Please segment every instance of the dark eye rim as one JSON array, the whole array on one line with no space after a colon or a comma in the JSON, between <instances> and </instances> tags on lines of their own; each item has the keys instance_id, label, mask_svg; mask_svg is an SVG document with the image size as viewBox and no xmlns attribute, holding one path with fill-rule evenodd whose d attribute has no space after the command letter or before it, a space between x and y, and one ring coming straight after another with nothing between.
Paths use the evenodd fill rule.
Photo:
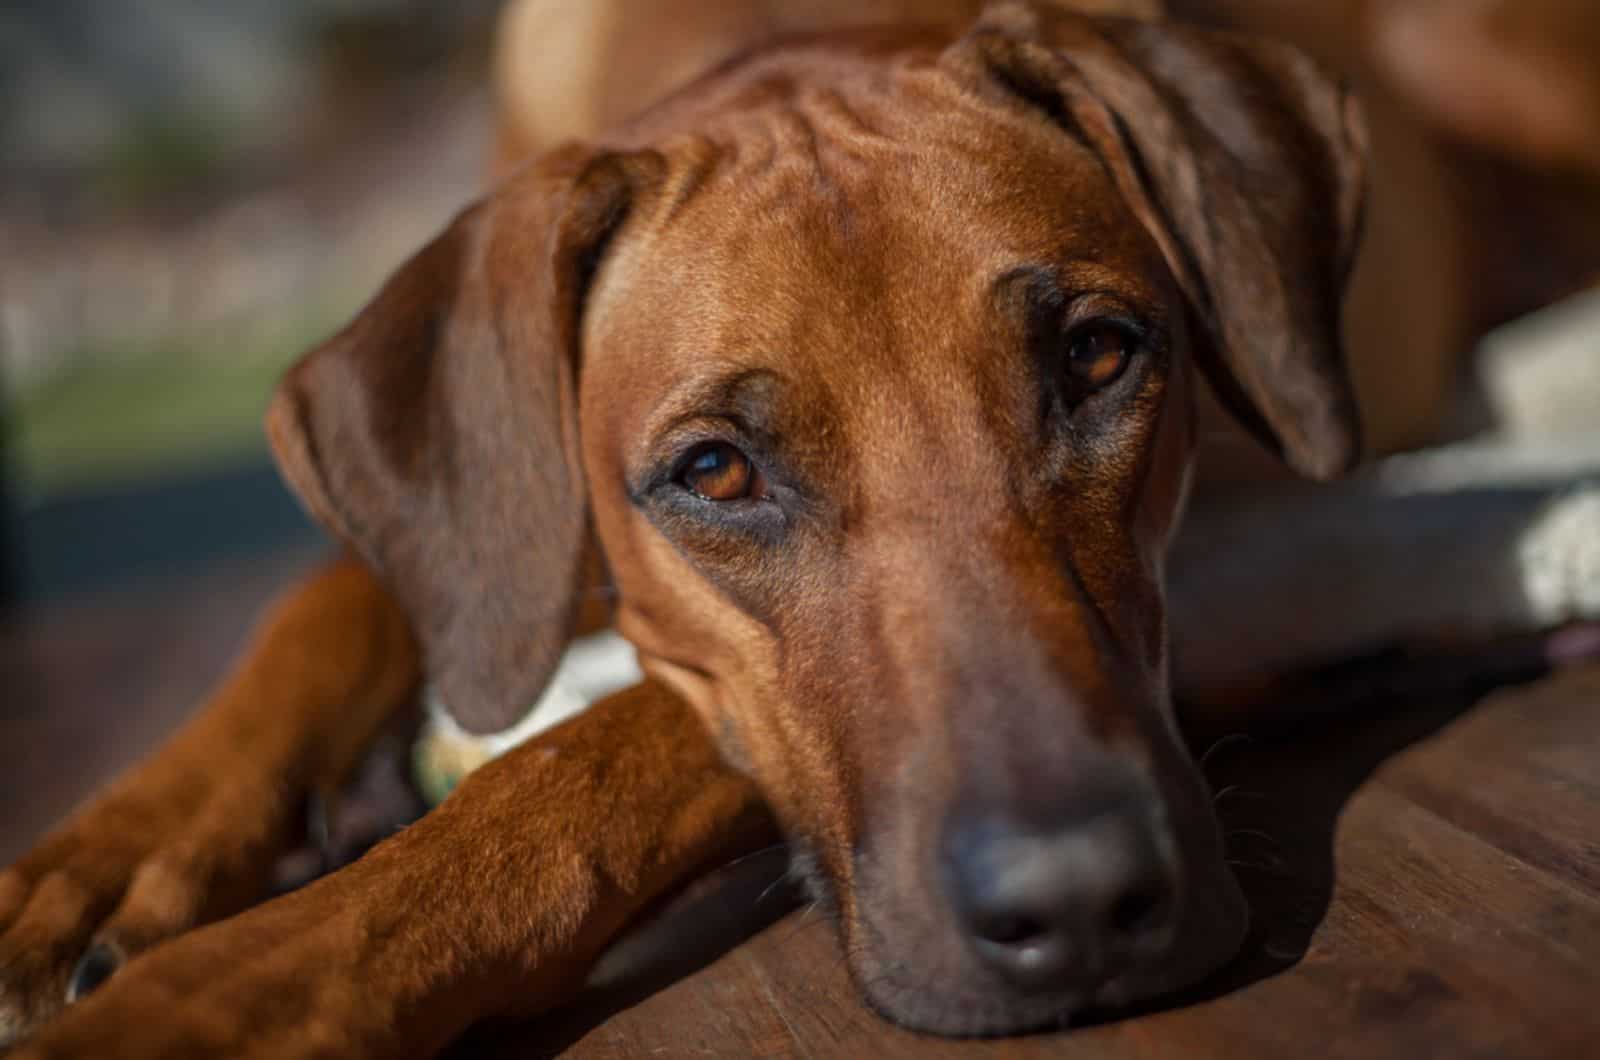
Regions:
<instances>
[{"instance_id":1,"label":"dark eye rim","mask_svg":"<svg viewBox=\"0 0 1600 1060\"><path fill-rule=\"evenodd\" d=\"M761 546L776 546L785 539L794 518L806 510L803 498L783 476L772 473L780 468L761 448L715 431L681 439L655 468L648 481L631 493L633 501L675 544L709 560L728 534ZM761 482L760 494L719 501L697 493L683 478L695 460L711 446L726 445L742 453Z\"/></svg>"}]
</instances>

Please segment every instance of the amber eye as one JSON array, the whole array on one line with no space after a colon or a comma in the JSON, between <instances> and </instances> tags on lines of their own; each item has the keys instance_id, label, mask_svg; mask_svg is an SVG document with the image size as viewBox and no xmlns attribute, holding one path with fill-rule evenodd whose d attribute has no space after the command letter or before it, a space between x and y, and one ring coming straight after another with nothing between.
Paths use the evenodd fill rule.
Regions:
<instances>
[{"instance_id":1,"label":"amber eye","mask_svg":"<svg viewBox=\"0 0 1600 1060\"><path fill-rule=\"evenodd\" d=\"M1086 390L1097 390L1108 386L1120 377L1130 361L1137 347L1137 337L1125 327L1111 322L1095 322L1078 329L1068 337L1067 366L1072 380Z\"/></svg>"},{"instance_id":2,"label":"amber eye","mask_svg":"<svg viewBox=\"0 0 1600 1060\"><path fill-rule=\"evenodd\" d=\"M704 499L719 502L735 501L760 496L762 492L760 476L747 456L734 446L724 443L710 443L697 450L690 458L679 476L680 483Z\"/></svg>"}]
</instances>

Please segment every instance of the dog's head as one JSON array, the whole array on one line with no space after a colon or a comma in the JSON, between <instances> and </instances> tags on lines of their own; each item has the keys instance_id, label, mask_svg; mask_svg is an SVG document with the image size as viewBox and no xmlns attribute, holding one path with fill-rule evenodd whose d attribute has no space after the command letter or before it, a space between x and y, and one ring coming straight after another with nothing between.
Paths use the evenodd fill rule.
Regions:
<instances>
[{"instance_id":1,"label":"dog's head","mask_svg":"<svg viewBox=\"0 0 1600 1060\"><path fill-rule=\"evenodd\" d=\"M498 729L536 698L569 634L586 542L597 538L619 591L618 620L648 669L696 706L730 758L757 777L789 831L814 855L818 887L837 901L853 972L870 1000L894 1020L950 1033L1006 1032L1053 1023L1088 1005L1126 1002L1190 983L1235 951L1245 923L1202 780L1180 744L1171 713L1161 577L1189 476L1199 375L1295 467L1319 477L1345 469L1359 449L1336 337L1340 293L1358 211L1358 169L1342 95L1299 57L1235 40L1136 23L1092 21L1011 4L955 43L871 35L789 46L717 73L601 148L559 150L511 178L405 267L352 326L294 369L273 408L271 428L286 473L318 516L363 553L414 615L432 679L468 728Z\"/></svg>"}]
</instances>

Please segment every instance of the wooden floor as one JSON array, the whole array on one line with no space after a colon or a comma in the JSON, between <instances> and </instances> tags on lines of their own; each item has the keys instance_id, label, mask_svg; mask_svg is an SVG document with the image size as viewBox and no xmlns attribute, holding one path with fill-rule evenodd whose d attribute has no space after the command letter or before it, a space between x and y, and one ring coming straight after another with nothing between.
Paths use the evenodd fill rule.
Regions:
<instances>
[{"instance_id":1,"label":"wooden floor","mask_svg":"<svg viewBox=\"0 0 1600 1060\"><path fill-rule=\"evenodd\" d=\"M1253 904L1254 932L1244 957L1203 990L1149 1012L1057 1034L997 1042L952 1042L900 1032L864 1010L849 985L830 924L792 915L677 981L597 994L578 1007L528 1026L479 1032L455 1051L462 1056L685 1057L1214 1057L1487 1058L1600 1056L1600 670L1590 669L1492 696L1476 705L1420 705L1372 721L1226 745L1208 762L1238 868ZM0 636L0 860L10 859L93 783L175 724L239 642L252 612L297 560L287 559L54 610ZM764 915L757 892L734 890L692 914L721 921Z\"/></svg>"}]
</instances>

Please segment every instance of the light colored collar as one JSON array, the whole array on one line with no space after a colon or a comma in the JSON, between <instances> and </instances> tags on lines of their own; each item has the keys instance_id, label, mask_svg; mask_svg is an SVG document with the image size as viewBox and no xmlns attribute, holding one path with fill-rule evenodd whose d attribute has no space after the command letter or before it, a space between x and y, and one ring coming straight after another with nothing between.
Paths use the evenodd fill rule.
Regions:
<instances>
[{"instance_id":1,"label":"light colored collar","mask_svg":"<svg viewBox=\"0 0 1600 1060\"><path fill-rule=\"evenodd\" d=\"M600 698L639 682L643 676L633 646L614 631L609 630L572 640L541 696L513 726L496 733L477 735L462 728L430 685L423 690L425 718L413 752L413 772L419 791L430 806L439 804L469 772L580 713Z\"/></svg>"}]
</instances>

